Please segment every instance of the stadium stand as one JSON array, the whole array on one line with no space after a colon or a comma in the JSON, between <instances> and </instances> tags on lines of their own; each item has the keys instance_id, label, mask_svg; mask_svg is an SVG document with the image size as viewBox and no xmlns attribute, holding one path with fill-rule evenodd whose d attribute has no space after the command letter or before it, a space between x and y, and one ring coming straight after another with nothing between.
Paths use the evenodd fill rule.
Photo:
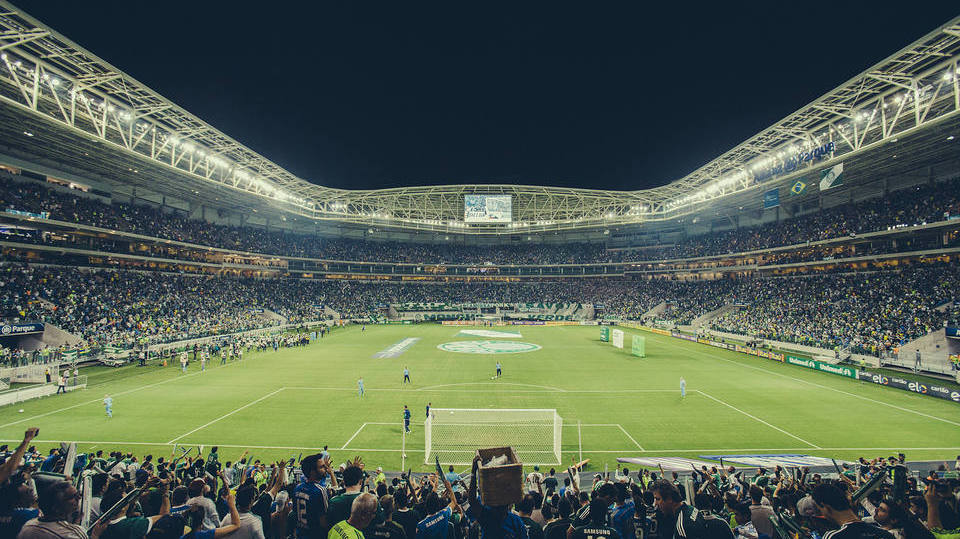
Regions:
<instances>
[{"instance_id":1,"label":"stadium stand","mask_svg":"<svg viewBox=\"0 0 960 539\"><path fill-rule=\"evenodd\" d=\"M897 192L895 197L885 197L854 203L764 225L689 237L677 244L647 245L643 251L606 249L602 244L553 244L469 246L335 239L285 232L274 232L252 227L233 227L213 224L142 205L104 202L102 198L78 192L71 193L30 180L15 181L9 172L0 172L0 207L8 211L50 215L48 219L210 247L263 254L350 261L431 264L590 264L679 259L749 252L854 236L860 234L945 221L960 214L959 179ZM65 246L78 243L54 235L24 232L20 230L16 240ZM780 254L779 262L793 262L816 257L817 251ZM105 240L91 245L106 251L117 249L117 245ZM873 246L869 254L885 252L894 246ZM902 251L910 250L909 244L895 247Z\"/></svg>"}]
</instances>

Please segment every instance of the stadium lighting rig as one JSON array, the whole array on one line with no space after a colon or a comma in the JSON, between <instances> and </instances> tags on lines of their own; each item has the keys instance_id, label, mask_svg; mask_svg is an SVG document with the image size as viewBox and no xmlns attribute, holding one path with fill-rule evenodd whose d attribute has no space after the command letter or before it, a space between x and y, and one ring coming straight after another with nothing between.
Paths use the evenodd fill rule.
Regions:
<instances>
[{"instance_id":1,"label":"stadium lighting rig","mask_svg":"<svg viewBox=\"0 0 960 539\"><path fill-rule=\"evenodd\" d=\"M455 185L364 190L333 189L306 181L256 153L6 1L0 0L0 111L8 121L0 122L0 136L21 142L25 153L42 151L44 144L60 144L67 149L83 145L84 151L68 159L61 153L56 158L81 170L99 165L116 182L166 193L195 194L280 216L291 214L315 221L456 234L495 234L597 229L675 219L702 211L706 205L795 179L873 150L904 135L960 117L960 16L950 21L680 179L657 188L633 191L578 189L522 185ZM494 222L470 222L465 217L465 198L469 196L510 197L510 218Z\"/></svg>"}]
</instances>

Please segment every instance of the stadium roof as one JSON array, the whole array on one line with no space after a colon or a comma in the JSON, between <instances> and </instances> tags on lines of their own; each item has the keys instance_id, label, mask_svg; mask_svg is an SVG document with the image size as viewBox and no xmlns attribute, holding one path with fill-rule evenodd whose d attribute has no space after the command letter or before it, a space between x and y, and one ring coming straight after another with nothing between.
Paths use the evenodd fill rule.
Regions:
<instances>
[{"instance_id":1,"label":"stadium roof","mask_svg":"<svg viewBox=\"0 0 960 539\"><path fill-rule=\"evenodd\" d=\"M147 188L163 193L255 210L261 208L303 216L311 220L466 234L534 233L549 230L571 230L667 220L700 211L705 204L762 187L765 181L807 173L867 152L886 142L959 117L960 16L940 27L684 177L658 188L630 192L515 185L460 185L363 190L331 189L301 179L220 131L7 2L0 0L0 129L7 149L20 149L81 170L94 165L114 182ZM465 194L502 194L512 196L513 220L505 224L466 224L463 218Z\"/></svg>"}]
</instances>

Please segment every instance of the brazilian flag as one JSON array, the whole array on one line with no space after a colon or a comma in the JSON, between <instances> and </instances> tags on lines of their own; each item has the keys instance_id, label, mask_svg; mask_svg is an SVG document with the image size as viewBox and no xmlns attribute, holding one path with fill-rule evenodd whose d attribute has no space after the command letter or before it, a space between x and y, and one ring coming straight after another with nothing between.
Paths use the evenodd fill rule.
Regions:
<instances>
[{"instance_id":1,"label":"brazilian flag","mask_svg":"<svg viewBox=\"0 0 960 539\"><path fill-rule=\"evenodd\" d=\"M791 188L790 192L794 195L799 195L803 193L808 185L804 181L798 180Z\"/></svg>"}]
</instances>

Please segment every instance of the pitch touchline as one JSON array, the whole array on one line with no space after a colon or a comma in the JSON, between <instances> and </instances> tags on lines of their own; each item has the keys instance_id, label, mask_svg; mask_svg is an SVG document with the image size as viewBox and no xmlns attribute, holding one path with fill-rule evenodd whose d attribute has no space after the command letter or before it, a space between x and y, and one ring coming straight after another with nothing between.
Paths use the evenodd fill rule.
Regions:
<instances>
[{"instance_id":1,"label":"pitch touchline","mask_svg":"<svg viewBox=\"0 0 960 539\"><path fill-rule=\"evenodd\" d=\"M727 403L700 390L693 390L698 393L714 401L730 408L765 425L817 449L821 449L820 447L797 436L787 431L769 423L757 417Z\"/></svg>"},{"instance_id":2,"label":"pitch touchline","mask_svg":"<svg viewBox=\"0 0 960 539\"><path fill-rule=\"evenodd\" d=\"M2 425L0 425L0 429L36 419L89 404L103 402L100 398L83 402L77 404L19 420ZM174 381L201 374L205 371L201 371L185 375L181 374L169 379L135 388L115 393L112 395L118 396L127 394ZM240 362L237 362L226 365L227 366L235 365Z\"/></svg>"},{"instance_id":3,"label":"pitch touchline","mask_svg":"<svg viewBox=\"0 0 960 539\"><path fill-rule=\"evenodd\" d=\"M794 447L790 448L698 448L676 449L655 449L639 451L634 449L606 450L592 450L584 449L583 453L679 453L702 452L729 452L792 451L887 451L891 450L910 451L932 450L941 451L949 450L953 451L960 450L960 447L830 447L813 449L809 447ZM42 440L34 439L33 443L66 443L116 445L158 446L166 446L175 445L160 442L105 441L93 440ZM218 446L222 448L257 449L322 450L324 447L292 446L274 446L246 445L215 443L191 443L190 445ZM350 448L343 451L382 452L401 452L401 449ZM0 442L8 443L22 441L18 439L0 439ZM576 449L562 450L562 453L576 454L580 451ZM425 449L411 449L407 448L406 452L422 453Z\"/></svg>"},{"instance_id":4,"label":"pitch touchline","mask_svg":"<svg viewBox=\"0 0 960 539\"><path fill-rule=\"evenodd\" d=\"M190 431L175 438L166 443L169 445L193 433L217 422L236 413L270 397L286 389L282 387L257 399L226 414Z\"/></svg>"},{"instance_id":5,"label":"pitch touchline","mask_svg":"<svg viewBox=\"0 0 960 539\"><path fill-rule=\"evenodd\" d=\"M691 350L697 353L703 355L711 359L715 359L735 364L747 368L757 370L813 386L837 392L846 395L914 414L948 423L960 427L960 423L954 422L940 417L895 405L838 389L797 378L770 370L717 356L712 356L702 351L696 350Z\"/></svg>"},{"instance_id":6,"label":"pitch touchline","mask_svg":"<svg viewBox=\"0 0 960 539\"><path fill-rule=\"evenodd\" d=\"M510 390L511 393L547 393L558 392L575 394L580 393L590 394L595 393L613 394L620 393L649 393L678 392L678 389L644 389L602 390L582 390L555 388L535 391L525 390ZM433 388L460 385L487 385L491 386L506 385L501 383L490 383L478 382L466 384L447 384L417 388L404 389L400 388L369 388L365 387L365 391L384 392L407 392L414 391L437 392L478 393L491 393L488 389L479 390L445 389L430 389ZM357 388L306 386L285 386L286 390L319 390L356 392ZM532 386L548 388L550 386Z\"/></svg>"}]
</instances>

